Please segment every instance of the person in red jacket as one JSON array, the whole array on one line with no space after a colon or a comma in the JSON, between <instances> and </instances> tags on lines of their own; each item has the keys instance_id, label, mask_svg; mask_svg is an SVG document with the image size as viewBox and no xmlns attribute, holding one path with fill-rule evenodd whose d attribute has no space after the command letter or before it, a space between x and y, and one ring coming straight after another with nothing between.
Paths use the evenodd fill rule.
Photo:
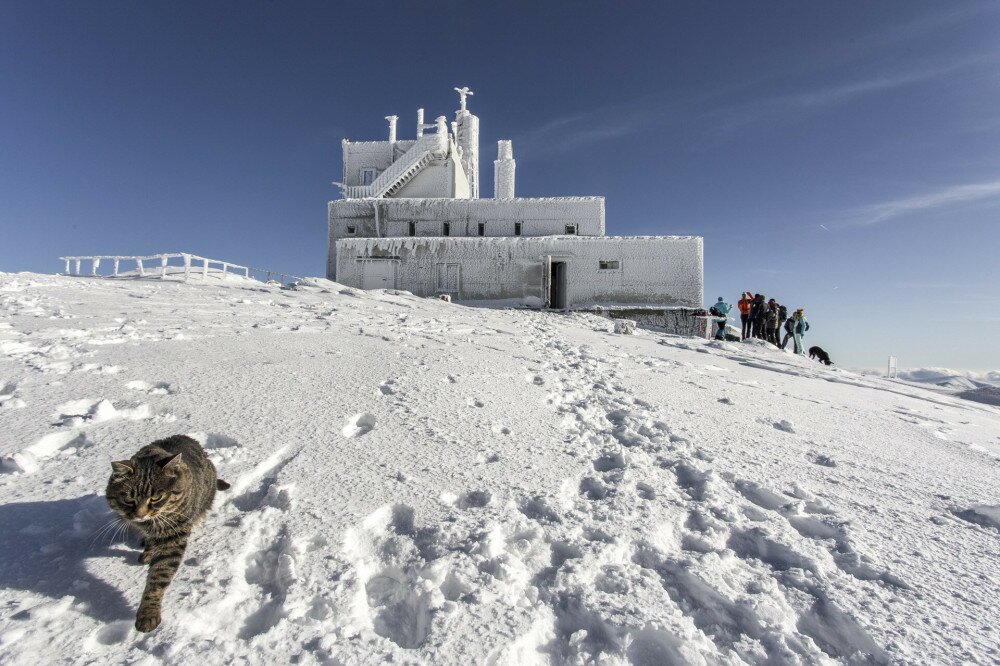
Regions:
<instances>
[{"instance_id":1,"label":"person in red jacket","mask_svg":"<svg viewBox=\"0 0 1000 666\"><path fill-rule=\"evenodd\" d=\"M738 305L742 327L741 339L744 340L750 337L751 329L749 316L751 305L753 301L753 294L750 292L744 292L742 298L738 301Z\"/></svg>"}]
</instances>

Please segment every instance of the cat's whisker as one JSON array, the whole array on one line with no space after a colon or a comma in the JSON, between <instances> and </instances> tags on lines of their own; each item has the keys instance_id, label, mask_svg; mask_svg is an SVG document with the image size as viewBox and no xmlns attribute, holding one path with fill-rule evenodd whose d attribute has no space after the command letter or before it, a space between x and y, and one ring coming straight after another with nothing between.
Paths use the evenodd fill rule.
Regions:
<instances>
[{"instance_id":1,"label":"cat's whisker","mask_svg":"<svg viewBox=\"0 0 1000 666\"><path fill-rule=\"evenodd\" d=\"M109 521L95 532L88 546L88 550L92 549L101 537L117 526L117 521Z\"/></svg>"}]
</instances>

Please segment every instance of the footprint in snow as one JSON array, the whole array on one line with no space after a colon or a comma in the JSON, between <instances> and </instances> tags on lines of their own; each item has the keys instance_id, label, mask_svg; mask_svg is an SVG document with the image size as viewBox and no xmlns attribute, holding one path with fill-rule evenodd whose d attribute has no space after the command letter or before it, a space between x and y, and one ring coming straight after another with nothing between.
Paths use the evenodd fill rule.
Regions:
<instances>
[{"instance_id":1,"label":"footprint in snow","mask_svg":"<svg viewBox=\"0 0 1000 666\"><path fill-rule=\"evenodd\" d=\"M173 394L174 391L169 383L165 382L160 382L152 383L140 380L126 382L126 388L133 390L140 391L150 395L166 395Z\"/></svg>"},{"instance_id":2,"label":"footprint in snow","mask_svg":"<svg viewBox=\"0 0 1000 666\"><path fill-rule=\"evenodd\" d=\"M794 428L794 423L784 419L773 423L774 428L785 432L794 434L796 432Z\"/></svg>"},{"instance_id":3,"label":"footprint in snow","mask_svg":"<svg viewBox=\"0 0 1000 666\"><path fill-rule=\"evenodd\" d=\"M10 383L0 380L0 409L18 409L26 407L27 403L22 399L16 396L18 388L16 384L11 382Z\"/></svg>"},{"instance_id":4,"label":"footprint in snow","mask_svg":"<svg viewBox=\"0 0 1000 666\"><path fill-rule=\"evenodd\" d=\"M812 463L827 467L836 467L837 465L836 461L829 456L823 454L811 453L806 456Z\"/></svg>"},{"instance_id":5,"label":"footprint in snow","mask_svg":"<svg viewBox=\"0 0 1000 666\"><path fill-rule=\"evenodd\" d=\"M342 430L343 437L352 438L362 436L374 429L376 422L375 416L369 413L360 413L349 418Z\"/></svg>"}]
</instances>

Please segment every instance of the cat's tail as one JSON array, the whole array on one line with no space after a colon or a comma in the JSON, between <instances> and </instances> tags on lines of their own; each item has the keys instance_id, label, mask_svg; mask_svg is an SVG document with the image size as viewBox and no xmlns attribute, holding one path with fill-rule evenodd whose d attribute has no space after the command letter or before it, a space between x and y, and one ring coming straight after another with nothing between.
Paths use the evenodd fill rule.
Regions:
<instances>
[{"instance_id":1,"label":"cat's tail","mask_svg":"<svg viewBox=\"0 0 1000 666\"><path fill-rule=\"evenodd\" d=\"M227 482L221 479L217 479L216 484L217 490L222 491L228 490L232 486Z\"/></svg>"}]
</instances>

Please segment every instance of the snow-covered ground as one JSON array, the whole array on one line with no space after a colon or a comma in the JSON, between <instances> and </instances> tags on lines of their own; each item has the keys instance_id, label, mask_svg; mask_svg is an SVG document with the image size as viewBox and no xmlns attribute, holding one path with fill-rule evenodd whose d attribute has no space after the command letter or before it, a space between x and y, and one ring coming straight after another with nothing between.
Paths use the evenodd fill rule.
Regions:
<instances>
[{"instance_id":1,"label":"snow-covered ground","mask_svg":"<svg viewBox=\"0 0 1000 666\"><path fill-rule=\"evenodd\" d=\"M292 290L237 279L209 284L0 274L0 528L0 662L9 663L637 664L714 663L994 663L1000 659L1000 409L906 384L827 367L762 345L712 342L645 332L616 336L611 322L590 316L472 308L390 292L360 292L321 280ZM146 569L135 563L137 545L117 532L102 496L112 460L125 458L149 441L176 433L191 433L205 444L223 477L233 485L198 530L165 601L163 625L148 635L131 628Z\"/></svg>"},{"instance_id":2,"label":"snow-covered ground","mask_svg":"<svg viewBox=\"0 0 1000 666\"><path fill-rule=\"evenodd\" d=\"M897 380L904 382L913 383L970 400L987 404L1000 406L1000 371L993 371L977 373L953 370L945 368L920 368L903 370L898 373Z\"/></svg>"}]
</instances>

